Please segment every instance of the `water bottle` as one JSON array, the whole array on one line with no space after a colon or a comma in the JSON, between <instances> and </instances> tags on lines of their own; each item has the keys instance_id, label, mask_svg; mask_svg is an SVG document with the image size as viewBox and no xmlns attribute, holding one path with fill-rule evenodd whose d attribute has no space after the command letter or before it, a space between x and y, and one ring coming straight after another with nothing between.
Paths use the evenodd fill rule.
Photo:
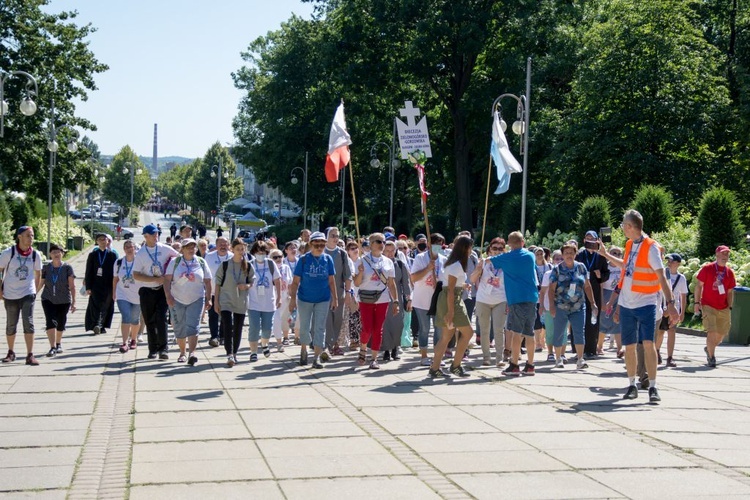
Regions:
<instances>
[{"instance_id":1,"label":"water bottle","mask_svg":"<svg viewBox=\"0 0 750 500\"><path fill-rule=\"evenodd\" d=\"M598 309L594 308L592 311L591 318L590 323L591 321L591 325L596 325L598 321Z\"/></svg>"}]
</instances>

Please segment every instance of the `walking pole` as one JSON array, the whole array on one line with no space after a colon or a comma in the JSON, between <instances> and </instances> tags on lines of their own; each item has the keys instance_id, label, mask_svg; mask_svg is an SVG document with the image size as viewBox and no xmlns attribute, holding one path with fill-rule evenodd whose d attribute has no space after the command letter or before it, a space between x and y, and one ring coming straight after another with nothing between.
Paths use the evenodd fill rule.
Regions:
<instances>
[{"instance_id":1,"label":"walking pole","mask_svg":"<svg viewBox=\"0 0 750 500\"><path fill-rule=\"evenodd\" d=\"M488 176L486 194L485 205L483 219L482 233L481 240L480 249L483 249L484 242L485 236L486 222L488 207L488 202L489 198L491 177L492 165L492 157L490 156L488 168Z\"/></svg>"}]
</instances>

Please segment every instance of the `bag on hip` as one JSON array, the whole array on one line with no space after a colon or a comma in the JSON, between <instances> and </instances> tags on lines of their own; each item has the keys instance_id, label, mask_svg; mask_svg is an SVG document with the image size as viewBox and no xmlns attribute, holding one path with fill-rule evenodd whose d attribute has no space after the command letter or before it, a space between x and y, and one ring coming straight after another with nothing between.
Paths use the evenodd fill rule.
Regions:
<instances>
[{"instance_id":1,"label":"bag on hip","mask_svg":"<svg viewBox=\"0 0 750 500\"><path fill-rule=\"evenodd\" d=\"M359 289L359 299L361 303L370 304L377 303L384 290L365 290Z\"/></svg>"}]
</instances>

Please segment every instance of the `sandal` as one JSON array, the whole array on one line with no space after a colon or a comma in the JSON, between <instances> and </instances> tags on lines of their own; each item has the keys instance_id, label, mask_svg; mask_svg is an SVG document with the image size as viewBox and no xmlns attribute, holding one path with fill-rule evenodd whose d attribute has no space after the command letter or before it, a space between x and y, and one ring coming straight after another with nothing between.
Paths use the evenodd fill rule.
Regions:
<instances>
[{"instance_id":1,"label":"sandal","mask_svg":"<svg viewBox=\"0 0 750 500\"><path fill-rule=\"evenodd\" d=\"M50 349L46 355L48 357L54 357L56 354L56 347L55 349L54 347Z\"/></svg>"},{"instance_id":2,"label":"sandal","mask_svg":"<svg viewBox=\"0 0 750 500\"><path fill-rule=\"evenodd\" d=\"M265 358L266 356L266 358L270 357L271 353L270 348L267 344L265 347L264 345L262 352Z\"/></svg>"},{"instance_id":3,"label":"sandal","mask_svg":"<svg viewBox=\"0 0 750 500\"><path fill-rule=\"evenodd\" d=\"M185 354L181 354L178 358L177 362L179 363L183 363L187 361L186 356Z\"/></svg>"},{"instance_id":4,"label":"sandal","mask_svg":"<svg viewBox=\"0 0 750 500\"><path fill-rule=\"evenodd\" d=\"M366 361L366 355L364 351L360 351L359 354L358 359L357 363L358 361L359 366L364 366L364 365Z\"/></svg>"}]
</instances>

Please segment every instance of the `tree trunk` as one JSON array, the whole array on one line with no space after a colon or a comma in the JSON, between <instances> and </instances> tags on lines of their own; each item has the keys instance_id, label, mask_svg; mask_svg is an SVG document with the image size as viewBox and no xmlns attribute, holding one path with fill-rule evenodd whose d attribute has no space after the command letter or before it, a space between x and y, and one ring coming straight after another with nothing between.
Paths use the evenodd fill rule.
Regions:
<instances>
[{"instance_id":1,"label":"tree trunk","mask_svg":"<svg viewBox=\"0 0 750 500\"><path fill-rule=\"evenodd\" d=\"M456 197L460 226L462 230L473 230L471 192L471 182L468 139L467 134L465 118L460 110L452 110L454 129L454 146L456 182L455 180Z\"/></svg>"}]
</instances>

